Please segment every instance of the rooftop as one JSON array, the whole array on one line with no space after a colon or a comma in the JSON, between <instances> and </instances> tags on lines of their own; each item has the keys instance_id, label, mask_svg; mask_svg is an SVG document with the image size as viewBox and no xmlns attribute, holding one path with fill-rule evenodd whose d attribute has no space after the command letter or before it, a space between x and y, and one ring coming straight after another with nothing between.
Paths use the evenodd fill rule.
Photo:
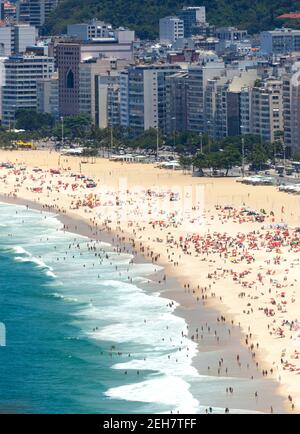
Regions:
<instances>
[{"instance_id":1,"label":"rooftop","mask_svg":"<svg viewBox=\"0 0 300 434\"><path fill-rule=\"evenodd\" d=\"M295 12L293 13L286 13L281 15L276 18L280 19L300 19L300 12Z\"/></svg>"}]
</instances>

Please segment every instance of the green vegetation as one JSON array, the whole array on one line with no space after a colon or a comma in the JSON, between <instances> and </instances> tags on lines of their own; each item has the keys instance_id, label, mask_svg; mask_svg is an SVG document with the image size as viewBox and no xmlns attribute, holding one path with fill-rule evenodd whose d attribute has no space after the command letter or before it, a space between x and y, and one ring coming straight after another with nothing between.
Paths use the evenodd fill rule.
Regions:
<instances>
[{"instance_id":1,"label":"green vegetation","mask_svg":"<svg viewBox=\"0 0 300 434\"><path fill-rule=\"evenodd\" d=\"M191 167L193 163L193 158L191 157L186 156L182 155L181 157L180 155L179 162L180 166L184 169L182 170L189 170Z\"/></svg>"},{"instance_id":2,"label":"green vegetation","mask_svg":"<svg viewBox=\"0 0 300 434\"><path fill-rule=\"evenodd\" d=\"M142 2L138 0L61 0L58 7L52 14L45 26L44 33L55 34L65 32L67 24L79 22L95 17L105 20L116 26L127 26L135 30L140 38L155 38L158 34L158 18L173 14L185 5L195 6L206 5L208 22L217 25L235 25L241 28L247 29L252 33L282 25L282 21L275 18L280 15L287 12L300 10L300 0L293 1L287 0L229 0L164 0L146 0Z\"/></svg>"},{"instance_id":3,"label":"green vegetation","mask_svg":"<svg viewBox=\"0 0 300 434\"><path fill-rule=\"evenodd\" d=\"M300 160L300 151L296 151L293 155L292 158L293 160L299 162Z\"/></svg>"},{"instance_id":4,"label":"green vegetation","mask_svg":"<svg viewBox=\"0 0 300 434\"><path fill-rule=\"evenodd\" d=\"M38 113L34 110L30 109L20 109L16 111L15 121L15 125L11 125L11 131L4 128L5 127L0 127L0 147L9 148L14 148L14 141L21 140L27 141L36 140L41 140L51 138L59 141L62 136L62 124L61 120L57 121L49 114L44 114ZM77 140L75 141L85 143L87 139L91 138L93 130L90 117L84 114L76 116L71 116L64 119L63 128L64 138L68 141ZM25 131L16 132L13 130L24 130Z\"/></svg>"},{"instance_id":5,"label":"green vegetation","mask_svg":"<svg viewBox=\"0 0 300 434\"><path fill-rule=\"evenodd\" d=\"M26 130L18 133L0 128L0 147L13 148L16 140L46 140L50 138L58 143L61 142L63 132L64 144L79 144L84 147L84 154L88 156L105 155L111 152L117 152L121 150L146 150L155 155L157 150L157 138L160 150L165 149L178 154L180 164L183 170L188 170L192 167L196 170L203 173L203 169L209 169L213 172L222 171L227 176L231 167L242 165L242 137L227 137L221 140L215 140L205 134L201 136L195 133L185 132L167 136L152 128L134 138L130 130L119 127L100 129L95 127L88 116L84 114L67 117L62 120L55 121L50 115L41 115L24 109L18 111L16 115L16 128ZM263 143L259 137L254 135L244 135L244 161L252 165L253 170L260 170L267 161L274 161L276 155L281 155L283 151L282 142L282 132L278 132L274 143ZM300 160L299 153L293 157Z\"/></svg>"},{"instance_id":6,"label":"green vegetation","mask_svg":"<svg viewBox=\"0 0 300 434\"><path fill-rule=\"evenodd\" d=\"M225 171L225 176L228 176L229 170L235 166L241 166L242 162L242 144L241 137L228 137L218 142L212 142L211 145L205 145L202 152L197 152L192 158L192 164L195 170L197 170L203 174L203 169L209 169L214 172L221 171ZM244 138L244 154L245 162L251 164L254 169L260 170L263 164L272 159L274 154L273 152L274 146L267 143L262 143L259 137L254 135L246 135ZM184 162L186 160L179 160L184 170L185 167Z\"/></svg>"},{"instance_id":7,"label":"green vegetation","mask_svg":"<svg viewBox=\"0 0 300 434\"><path fill-rule=\"evenodd\" d=\"M54 118L50 114L38 113L33 109L20 109L16 111L15 119L16 117L16 129L22 129L31 131L35 131L44 128L46 129L54 126Z\"/></svg>"}]
</instances>

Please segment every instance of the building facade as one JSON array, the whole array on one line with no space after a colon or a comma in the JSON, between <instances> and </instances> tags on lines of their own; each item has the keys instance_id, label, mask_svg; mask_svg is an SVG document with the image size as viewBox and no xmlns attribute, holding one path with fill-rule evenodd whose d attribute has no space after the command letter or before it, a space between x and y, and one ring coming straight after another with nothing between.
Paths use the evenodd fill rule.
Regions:
<instances>
[{"instance_id":1,"label":"building facade","mask_svg":"<svg viewBox=\"0 0 300 434\"><path fill-rule=\"evenodd\" d=\"M102 58L93 58L87 61L81 62L79 66L79 89L79 107L80 113L85 113L90 115L93 122L98 126L100 125L104 128L109 124L108 111L104 111L104 109L111 100L112 102L113 97L110 93L112 85L114 92L114 97L116 97L116 93L119 88L119 72L127 66L129 62L124 59L108 58L104 57ZM118 117L118 124L120 124L120 120ZM114 118L113 123L115 124L116 120Z\"/></svg>"},{"instance_id":2,"label":"building facade","mask_svg":"<svg viewBox=\"0 0 300 434\"><path fill-rule=\"evenodd\" d=\"M176 15L184 22L184 37L191 37L193 33L193 28L197 26L197 24L206 22L206 10L204 6L199 6L201 7L184 7L182 10L178 11Z\"/></svg>"},{"instance_id":3,"label":"building facade","mask_svg":"<svg viewBox=\"0 0 300 434\"><path fill-rule=\"evenodd\" d=\"M5 84L2 89L2 124L5 126L12 126L15 122L15 116L16 110L23 108L28 108L37 109L37 80L48 79L52 76L54 69L54 59L44 56L22 55L18 55L16 56L12 56L5 60L4 64L5 68Z\"/></svg>"},{"instance_id":4,"label":"building facade","mask_svg":"<svg viewBox=\"0 0 300 434\"><path fill-rule=\"evenodd\" d=\"M97 19L92 19L90 22L86 23L71 24L67 26L67 34L70 36L74 36L85 42L93 39L100 38L109 38L114 37L113 29L111 24L108 24L102 21L98 21Z\"/></svg>"},{"instance_id":5,"label":"building facade","mask_svg":"<svg viewBox=\"0 0 300 434\"><path fill-rule=\"evenodd\" d=\"M262 54L272 55L281 54L285 54L297 51L300 51L300 30L295 30L287 28L281 28L274 30L261 32L260 37L261 50Z\"/></svg>"},{"instance_id":6,"label":"building facade","mask_svg":"<svg viewBox=\"0 0 300 434\"><path fill-rule=\"evenodd\" d=\"M251 128L251 133L252 133L261 137L263 141L273 143L276 136L275 132L283 131L284 128L283 123L283 96L282 81L273 78L269 78L255 85L251 92Z\"/></svg>"},{"instance_id":7,"label":"building facade","mask_svg":"<svg viewBox=\"0 0 300 434\"><path fill-rule=\"evenodd\" d=\"M151 128L164 130L166 125L166 77L180 69L180 65L161 64L163 65L135 66L129 67L127 71L123 73L122 79L120 82L121 88L120 92L121 98L121 118L122 126L129 128L133 134L138 135ZM128 117L123 115L127 109ZM124 79L124 75L127 75L127 80Z\"/></svg>"},{"instance_id":8,"label":"building facade","mask_svg":"<svg viewBox=\"0 0 300 434\"><path fill-rule=\"evenodd\" d=\"M50 78L45 79L37 80L37 112L51 114L55 119L59 119L59 103L58 78L57 73Z\"/></svg>"},{"instance_id":9,"label":"building facade","mask_svg":"<svg viewBox=\"0 0 300 434\"><path fill-rule=\"evenodd\" d=\"M62 43L57 45L56 50L56 58L58 70L59 90L59 112L61 116L76 115L80 114L79 93L79 82L80 84L79 68L81 57L81 48L79 43Z\"/></svg>"},{"instance_id":10,"label":"building facade","mask_svg":"<svg viewBox=\"0 0 300 434\"><path fill-rule=\"evenodd\" d=\"M188 72L181 71L174 74L170 75L166 77L166 123L165 130L167 134L171 134L175 132L183 132L187 130L187 102Z\"/></svg>"},{"instance_id":11,"label":"building facade","mask_svg":"<svg viewBox=\"0 0 300 434\"><path fill-rule=\"evenodd\" d=\"M297 63L296 69L297 70L283 76L283 106L284 128L284 142L288 150L288 154L292 154L300 150L300 64Z\"/></svg>"},{"instance_id":12,"label":"building facade","mask_svg":"<svg viewBox=\"0 0 300 434\"><path fill-rule=\"evenodd\" d=\"M51 13L57 6L59 0L18 0L16 3L16 17L18 22L27 23L36 27L42 27L47 19Z\"/></svg>"},{"instance_id":13,"label":"building facade","mask_svg":"<svg viewBox=\"0 0 300 434\"><path fill-rule=\"evenodd\" d=\"M172 44L177 41L177 39L183 38L184 36L184 22L180 18L172 16L171 16L160 19L159 24L160 43L163 44Z\"/></svg>"},{"instance_id":14,"label":"building facade","mask_svg":"<svg viewBox=\"0 0 300 434\"><path fill-rule=\"evenodd\" d=\"M19 54L25 52L26 48L31 45L35 45L36 41L36 28L28 24L4 24L0 26L0 44L2 47L2 55L7 56L14 54Z\"/></svg>"},{"instance_id":15,"label":"building facade","mask_svg":"<svg viewBox=\"0 0 300 434\"><path fill-rule=\"evenodd\" d=\"M187 101L188 112L187 115L187 129L192 132L203 133L205 129L204 106L204 94L208 80L221 76L225 69L224 63L221 61L212 62L208 62L205 64L190 65L188 69L188 78Z\"/></svg>"},{"instance_id":16,"label":"building facade","mask_svg":"<svg viewBox=\"0 0 300 434\"><path fill-rule=\"evenodd\" d=\"M223 138L227 136L227 101L228 79L227 77L221 77L219 78L209 79L206 86L204 94L204 126L203 128L204 132L215 139L219 139Z\"/></svg>"}]
</instances>

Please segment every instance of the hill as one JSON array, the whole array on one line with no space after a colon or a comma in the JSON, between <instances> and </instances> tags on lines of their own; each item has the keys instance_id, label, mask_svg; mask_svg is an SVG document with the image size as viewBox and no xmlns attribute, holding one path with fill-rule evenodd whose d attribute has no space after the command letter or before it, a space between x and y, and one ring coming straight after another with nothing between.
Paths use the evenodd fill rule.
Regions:
<instances>
[{"instance_id":1,"label":"hill","mask_svg":"<svg viewBox=\"0 0 300 434\"><path fill-rule=\"evenodd\" d=\"M49 34L65 32L67 24L81 22L92 17L102 19L116 26L127 26L136 30L138 36L142 38L155 38L158 34L158 22L160 17L166 16L174 13L185 5L194 6L205 5L207 10L207 19L211 24L220 25L235 25L241 28L246 28L252 33L280 26L282 22L275 18L282 13L300 10L300 0L292 1L286 0L164 0L116 0L61 0L59 6L52 14L45 26L44 33Z\"/></svg>"}]
</instances>

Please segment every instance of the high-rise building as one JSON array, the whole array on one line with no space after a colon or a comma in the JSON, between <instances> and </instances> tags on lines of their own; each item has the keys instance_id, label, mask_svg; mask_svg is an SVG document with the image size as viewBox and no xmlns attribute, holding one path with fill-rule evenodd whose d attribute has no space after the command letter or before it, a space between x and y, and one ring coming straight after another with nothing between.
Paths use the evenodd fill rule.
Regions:
<instances>
[{"instance_id":1,"label":"high-rise building","mask_svg":"<svg viewBox=\"0 0 300 434\"><path fill-rule=\"evenodd\" d=\"M203 128L204 132L215 139L220 139L227 136L227 101L228 79L226 76L216 78L208 79L204 92L204 111L203 116L204 122L204 126Z\"/></svg>"},{"instance_id":2,"label":"high-rise building","mask_svg":"<svg viewBox=\"0 0 300 434\"><path fill-rule=\"evenodd\" d=\"M58 74L53 74L52 78L46 78L37 80L37 112L51 114L57 120L59 116L59 104L58 81Z\"/></svg>"},{"instance_id":3,"label":"high-rise building","mask_svg":"<svg viewBox=\"0 0 300 434\"><path fill-rule=\"evenodd\" d=\"M262 54L274 55L279 54L285 54L290 53L296 51L300 51L300 30L286 28L283 28L270 31L264 31L260 33L260 38L261 50Z\"/></svg>"},{"instance_id":4,"label":"high-rise building","mask_svg":"<svg viewBox=\"0 0 300 434\"><path fill-rule=\"evenodd\" d=\"M5 84L2 90L2 125L7 126L14 125L15 121L15 113L17 109L24 108L37 108L37 80L46 79L50 78L54 71L54 59L45 56L23 55L17 55L15 56L11 56L4 61L5 71Z\"/></svg>"},{"instance_id":5,"label":"high-rise building","mask_svg":"<svg viewBox=\"0 0 300 434\"><path fill-rule=\"evenodd\" d=\"M272 143L276 137L275 133L283 130L283 96L282 81L271 77L262 81L258 81L252 90L251 95L251 133L258 135L265 141Z\"/></svg>"},{"instance_id":6,"label":"high-rise building","mask_svg":"<svg viewBox=\"0 0 300 434\"><path fill-rule=\"evenodd\" d=\"M120 73L113 71L111 71L106 74L100 74L96 76L96 87L95 110L95 115L96 125L100 128L104 128L118 126L120 125Z\"/></svg>"},{"instance_id":7,"label":"high-rise building","mask_svg":"<svg viewBox=\"0 0 300 434\"><path fill-rule=\"evenodd\" d=\"M8 20L8 22L15 22L16 20L16 4L8 1L4 1L2 2L3 6L3 18L1 18L1 20L6 19L4 20Z\"/></svg>"},{"instance_id":8,"label":"high-rise building","mask_svg":"<svg viewBox=\"0 0 300 434\"><path fill-rule=\"evenodd\" d=\"M76 37L81 40L85 42L93 39L100 38L111 38L115 36L112 25L96 19L92 19L91 21L87 23L69 24L67 27L67 32L68 36Z\"/></svg>"},{"instance_id":9,"label":"high-rise building","mask_svg":"<svg viewBox=\"0 0 300 434\"><path fill-rule=\"evenodd\" d=\"M184 21L179 18L174 16L171 16L160 19L159 24L160 43L165 44L172 44L177 41L177 39L183 38L184 36Z\"/></svg>"},{"instance_id":10,"label":"high-rise building","mask_svg":"<svg viewBox=\"0 0 300 434\"><path fill-rule=\"evenodd\" d=\"M57 7L58 0L18 0L16 3L17 9L16 13L17 21L22 22L27 22L34 26L39 27L43 26L46 20L49 16L52 11Z\"/></svg>"},{"instance_id":11,"label":"high-rise building","mask_svg":"<svg viewBox=\"0 0 300 434\"><path fill-rule=\"evenodd\" d=\"M300 150L300 63L296 62L294 66L293 71L288 74L283 75L283 106L284 128L284 144L287 146L288 154L292 154Z\"/></svg>"},{"instance_id":12,"label":"high-rise building","mask_svg":"<svg viewBox=\"0 0 300 434\"><path fill-rule=\"evenodd\" d=\"M0 45L2 46L2 50L3 55L8 56L25 52L27 47L35 44L36 40L36 28L28 24L4 24L0 26Z\"/></svg>"},{"instance_id":13,"label":"high-rise building","mask_svg":"<svg viewBox=\"0 0 300 434\"><path fill-rule=\"evenodd\" d=\"M247 133L243 129L243 124L241 110L242 112L241 97L242 89L248 86L253 87L255 82L258 77L257 69L253 68L242 72L235 76L230 82L228 87L227 96L227 132L228 136L238 136ZM245 127L247 127L247 119L245 119Z\"/></svg>"},{"instance_id":14,"label":"high-rise building","mask_svg":"<svg viewBox=\"0 0 300 434\"><path fill-rule=\"evenodd\" d=\"M2 99L3 87L5 84L5 65L4 63L7 58L5 57L1 57L0 55L0 120L2 120Z\"/></svg>"},{"instance_id":15,"label":"high-rise building","mask_svg":"<svg viewBox=\"0 0 300 434\"><path fill-rule=\"evenodd\" d=\"M120 122L121 126L126 127L130 126L129 125L129 114L128 110L129 106L129 77L128 70L125 70L120 72Z\"/></svg>"},{"instance_id":16,"label":"high-rise building","mask_svg":"<svg viewBox=\"0 0 300 434\"><path fill-rule=\"evenodd\" d=\"M180 69L180 65L160 64L162 65L136 66L129 67L127 71L123 73L120 82L121 88L120 92L121 96L121 120L122 126L130 128L133 133L137 135L150 128L165 130L166 121L166 77ZM128 116L123 115L127 109ZM127 79L123 79L125 74L127 74Z\"/></svg>"},{"instance_id":17,"label":"high-rise building","mask_svg":"<svg viewBox=\"0 0 300 434\"><path fill-rule=\"evenodd\" d=\"M182 132L187 130L187 95L188 75L187 71L180 71L166 77L166 125L165 129L167 134L171 134L175 132Z\"/></svg>"},{"instance_id":18,"label":"high-rise building","mask_svg":"<svg viewBox=\"0 0 300 434\"><path fill-rule=\"evenodd\" d=\"M108 100L111 96L110 94L111 86L115 86L119 89L119 72L127 66L129 62L125 59L107 58L94 58L81 62L79 66L79 109L80 113L88 113L95 124L104 128L106 127L109 121L108 117L108 111L104 112L104 107L107 107ZM120 124L120 120L118 119L118 124Z\"/></svg>"},{"instance_id":19,"label":"high-rise building","mask_svg":"<svg viewBox=\"0 0 300 434\"><path fill-rule=\"evenodd\" d=\"M203 64L191 65L188 69L188 85L187 104L188 108L187 125L189 131L200 133L200 132L204 132L205 128L204 109L204 94L208 80L221 76L225 69L224 61L213 61Z\"/></svg>"},{"instance_id":20,"label":"high-rise building","mask_svg":"<svg viewBox=\"0 0 300 434\"><path fill-rule=\"evenodd\" d=\"M188 37L192 36L193 32L193 27L197 26L197 24L204 23L206 22L206 10L204 6L200 6L202 7L185 7L176 14L184 23L184 37Z\"/></svg>"},{"instance_id":21,"label":"high-rise building","mask_svg":"<svg viewBox=\"0 0 300 434\"><path fill-rule=\"evenodd\" d=\"M81 58L81 48L79 43L62 43L57 45L56 50L56 58L58 70L59 84L59 111L61 116L76 115L80 113L79 98L79 66Z\"/></svg>"},{"instance_id":22,"label":"high-rise building","mask_svg":"<svg viewBox=\"0 0 300 434\"><path fill-rule=\"evenodd\" d=\"M215 34L217 38L221 41L229 41L233 42L240 41L247 37L248 35L247 30L240 30L234 27L221 27L216 29Z\"/></svg>"},{"instance_id":23,"label":"high-rise building","mask_svg":"<svg viewBox=\"0 0 300 434\"><path fill-rule=\"evenodd\" d=\"M240 120L241 118L240 131L243 136L244 135L251 134L252 132L252 87L248 86L244 86L241 90L240 99Z\"/></svg>"},{"instance_id":24,"label":"high-rise building","mask_svg":"<svg viewBox=\"0 0 300 434\"><path fill-rule=\"evenodd\" d=\"M125 28L121 27L117 29L114 29L111 24L106 23L98 20L94 18L90 21L86 23L70 24L67 28L67 35L71 37L75 37L84 42L89 42L93 41L104 42L108 43L111 42L128 43L132 43L135 39L135 31Z\"/></svg>"}]
</instances>

